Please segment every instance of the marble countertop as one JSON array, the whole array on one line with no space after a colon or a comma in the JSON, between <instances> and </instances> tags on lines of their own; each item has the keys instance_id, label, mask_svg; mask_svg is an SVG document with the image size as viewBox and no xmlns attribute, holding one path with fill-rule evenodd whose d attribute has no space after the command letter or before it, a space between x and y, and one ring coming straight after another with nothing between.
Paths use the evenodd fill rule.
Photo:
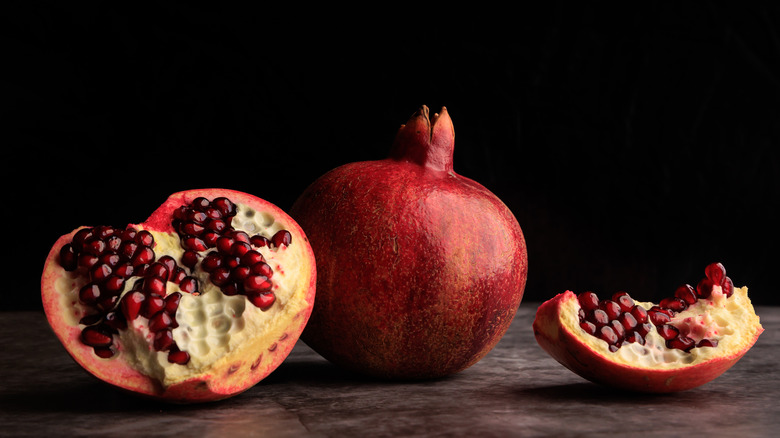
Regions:
<instances>
[{"instance_id":1,"label":"marble countertop","mask_svg":"<svg viewBox=\"0 0 780 438\"><path fill-rule=\"evenodd\" d=\"M343 372L299 342L287 360L273 374L252 389L232 399L206 405L174 406L156 403L119 392L95 380L72 361L51 332L41 312L5 312L0 315L0 436L53 436L236 437L253 436L276 437L396 437L475 436L483 437L526 436L599 436L620 434L635 437L703 436L716 437L764 437L780 429L780 334L780 307L757 307L765 331L752 350L725 375L697 389L670 395L642 395L621 393L588 382L559 365L537 346L530 328L537 303L523 303L507 335L486 358L456 376L434 381L402 383L376 381Z\"/></svg>"}]
</instances>

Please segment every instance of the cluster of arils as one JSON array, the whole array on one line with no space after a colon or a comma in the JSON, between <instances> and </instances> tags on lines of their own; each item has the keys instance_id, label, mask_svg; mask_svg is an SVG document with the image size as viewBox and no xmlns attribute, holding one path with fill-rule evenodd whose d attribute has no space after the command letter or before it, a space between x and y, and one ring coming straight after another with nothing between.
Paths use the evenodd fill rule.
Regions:
<instances>
[{"instance_id":1,"label":"cluster of arils","mask_svg":"<svg viewBox=\"0 0 780 438\"><path fill-rule=\"evenodd\" d=\"M654 329L665 341L667 348L678 349L687 352L696 347L713 347L717 345L717 339L703 339L697 342L684 334L676 327L670 323L674 315L685 310L699 300L709 298L715 285L720 286L724 294L729 298L733 293L733 282L726 275L725 269L721 263L714 263L707 266L705 270L706 277L699 282L695 288L688 284L678 287L672 297L665 298L648 310L635 303L627 292L617 292L609 299L599 299L594 292L584 292L577 295L580 306L579 315L580 327L586 332L607 342L611 351L616 351L625 343L637 343L644 345L648 333Z\"/></svg>"},{"instance_id":2,"label":"cluster of arils","mask_svg":"<svg viewBox=\"0 0 780 438\"><path fill-rule=\"evenodd\" d=\"M216 198L212 201L199 197L190 204L177 209L174 213L173 225L179 235L184 252L181 263L193 269L199 262L202 270L208 273L210 281L226 295L244 295L256 306L264 310L270 307L276 301L272 290L273 284L271 280L273 270L258 249L267 246L277 248L291 243L291 233L286 230L280 230L270 238L258 234L253 236L232 226L232 219L237 214L236 206L226 198ZM202 253L209 251L204 257Z\"/></svg>"},{"instance_id":3,"label":"cluster of arils","mask_svg":"<svg viewBox=\"0 0 780 438\"><path fill-rule=\"evenodd\" d=\"M129 227L124 229L107 226L84 228L76 232L72 240L61 248L59 262L66 271L77 271L87 277L87 282L79 291L79 301L87 310L80 323L86 326L82 332L82 342L92 348L99 357L110 357L115 354L113 336L123 329L140 315L149 319L148 329L154 334L154 350L168 352L168 360L174 363L187 363L190 355L178 349L173 339L172 330L177 327L176 314L181 296L181 292L167 293L169 282L177 285L180 291L196 295L200 292L199 280L192 274L200 262L201 269L209 274L210 281L220 288L226 295L244 294L256 307L266 310L275 302L271 279L274 271L257 249L265 246L276 248L291 244L291 233L282 229L269 239L261 235L251 236L233 227L232 220L237 213L237 206L224 196L210 200L199 197L175 210L171 219L184 251L178 260L166 254L157 259L154 236L148 231ZM134 284L128 288L125 284L135 276Z\"/></svg>"},{"instance_id":4,"label":"cluster of arils","mask_svg":"<svg viewBox=\"0 0 780 438\"><path fill-rule=\"evenodd\" d=\"M98 356L106 358L115 355L113 335L127 328L127 322L135 319L139 314L150 318L150 326L159 327L161 321L166 321L166 330L175 327L175 315L180 297L180 293L167 295L167 281L179 284L182 290L197 290L197 281L170 256L164 255L158 261L154 250L155 243L153 235L148 231L130 227L123 229L106 226L79 229L71 241L60 249L60 264L67 271L81 270L81 275L87 276L87 282L78 292L79 302L87 309L80 322L84 327L81 338L83 343L93 348ZM160 344L159 351L173 351L168 360L178 363L185 363L190 358L184 353L176 352L173 342L167 345ZM126 283L135 277L131 291L124 294ZM166 317L160 314L164 308Z\"/></svg>"}]
</instances>

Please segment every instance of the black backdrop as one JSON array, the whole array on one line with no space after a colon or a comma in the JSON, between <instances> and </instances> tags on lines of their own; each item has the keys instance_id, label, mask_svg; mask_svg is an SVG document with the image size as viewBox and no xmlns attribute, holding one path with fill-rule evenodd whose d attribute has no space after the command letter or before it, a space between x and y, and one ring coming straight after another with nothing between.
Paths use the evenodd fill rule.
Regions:
<instances>
[{"instance_id":1,"label":"black backdrop","mask_svg":"<svg viewBox=\"0 0 780 438\"><path fill-rule=\"evenodd\" d=\"M558 3L516 11L489 10L490 21L473 13L468 21L450 21L441 16L407 19L420 11L403 7L334 11L243 9L229 6L193 7L171 1L145 7L64 4L56 7L33 4L4 8L2 90L4 208L6 247L2 309L40 309L39 278L46 252L57 237L80 225L140 222L173 191L217 185L251 192L287 209L308 184L330 168L352 161L383 158L399 126L423 103L435 111L446 105L456 131L455 170L491 189L513 210L526 234L530 266L525 301L540 301L566 289L611 292L623 289L644 300L658 300L683 282L697 282L708 262L722 261L737 285L748 285L755 304L778 304L774 274L777 269L780 119L780 10L776 7L719 6L705 1L662 6L651 2L630 8Z\"/></svg>"}]
</instances>

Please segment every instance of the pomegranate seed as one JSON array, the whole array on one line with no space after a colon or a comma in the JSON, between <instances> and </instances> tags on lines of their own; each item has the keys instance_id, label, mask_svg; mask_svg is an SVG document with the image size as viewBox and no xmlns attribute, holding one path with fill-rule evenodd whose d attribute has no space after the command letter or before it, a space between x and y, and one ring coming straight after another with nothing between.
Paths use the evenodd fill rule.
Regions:
<instances>
[{"instance_id":1,"label":"pomegranate seed","mask_svg":"<svg viewBox=\"0 0 780 438\"><path fill-rule=\"evenodd\" d=\"M199 261L199 257L197 252L190 250L188 250L183 253L182 258L182 264L188 268L193 269Z\"/></svg>"},{"instance_id":2,"label":"pomegranate seed","mask_svg":"<svg viewBox=\"0 0 780 438\"><path fill-rule=\"evenodd\" d=\"M133 275L134 269L131 263L128 262L118 265L114 271L115 274L121 277L126 279Z\"/></svg>"},{"instance_id":3,"label":"pomegranate seed","mask_svg":"<svg viewBox=\"0 0 780 438\"><path fill-rule=\"evenodd\" d=\"M157 332L170 327L173 323L171 316L165 312L161 311L153 315L149 320L148 326L150 331Z\"/></svg>"},{"instance_id":4,"label":"pomegranate seed","mask_svg":"<svg viewBox=\"0 0 780 438\"><path fill-rule=\"evenodd\" d=\"M613 330L620 340L621 340L625 337L626 331L626 330L620 321L616 320L612 320L609 325Z\"/></svg>"},{"instance_id":5,"label":"pomegranate seed","mask_svg":"<svg viewBox=\"0 0 780 438\"><path fill-rule=\"evenodd\" d=\"M72 241L74 248L79 252L83 250L83 246L86 241L92 237L92 228L82 228L74 234Z\"/></svg>"},{"instance_id":6,"label":"pomegranate seed","mask_svg":"<svg viewBox=\"0 0 780 438\"><path fill-rule=\"evenodd\" d=\"M672 320L670 314L659 308L653 308L647 312L649 320L656 326L662 325Z\"/></svg>"},{"instance_id":7,"label":"pomegranate seed","mask_svg":"<svg viewBox=\"0 0 780 438\"><path fill-rule=\"evenodd\" d=\"M616 319L621 313L621 309L620 305L615 302L611 300L602 300L599 304L599 308L605 312L610 320Z\"/></svg>"},{"instance_id":8,"label":"pomegranate seed","mask_svg":"<svg viewBox=\"0 0 780 438\"><path fill-rule=\"evenodd\" d=\"M116 235L109 236L106 240L107 249L114 252L117 252L121 246L123 242L123 241L120 236Z\"/></svg>"},{"instance_id":9,"label":"pomegranate seed","mask_svg":"<svg viewBox=\"0 0 780 438\"><path fill-rule=\"evenodd\" d=\"M137 243L130 241L124 241L120 247L118 253L127 259L131 259L135 254L138 248L139 247Z\"/></svg>"},{"instance_id":10,"label":"pomegranate seed","mask_svg":"<svg viewBox=\"0 0 780 438\"><path fill-rule=\"evenodd\" d=\"M179 231L181 234L195 236L199 236L205 231L205 226L199 223L195 222L184 222L179 226Z\"/></svg>"},{"instance_id":11,"label":"pomegranate seed","mask_svg":"<svg viewBox=\"0 0 780 438\"><path fill-rule=\"evenodd\" d=\"M695 346L695 342L691 338L684 336L680 336L666 341L667 348L679 349L688 352Z\"/></svg>"},{"instance_id":12,"label":"pomegranate seed","mask_svg":"<svg viewBox=\"0 0 780 438\"><path fill-rule=\"evenodd\" d=\"M227 284L223 285L220 289L224 295L231 296L237 295L243 293L243 286L238 283L232 282L228 282Z\"/></svg>"},{"instance_id":13,"label":"pomegranate seed","mask_svg":"<svg viewBox=\"0 0 780 438\"><path fill-rule=\"evenodd\" d=\"M671 310L675 312L680 312L685 310L688 306L687 302L681 298L675 297L669 297L663 299L659 304L660 307Z\"/></svg>"},{"instance_id":14,"label":"pomegranate seed","mask_svg":"<svg viewBox=\"0 0 780 438\"><path fill-rule=\"evenodd\" d=\"M580 306L588 312L595 310L599 307L599 300L596 294L592 292L583 292L578 295L578 299Z\"/></svg>"},{"instance_id":15,"label":"pomegranate seed","mask_svg":"<svg viewBox=\"0 0 780 438\"><path fill-rule=\"evenodd\" d=\"M187 275L186 271L183 268L176 266L170 280L172 282L175 284L179 284Z\"/></svg>"},{"instance_id":16,"label":"pomegranate seed","mask_svg":"<svg viewBox=\"0 0 780 438\"><path fill-rule=\"evenodd\" d=\"M246 266L252 266L258 263L265 261L264 257L258 252L254 250L248 250L241 258L241 263Z\"/></svg>"},{"instance_id":17,"label":"pomegranate seed","mask_svg":"<svg viewBox=\"0 0 780 438\"><path fill-rule=\"evenodd\" d=\"M201 239L208 248L212 248L216 247L217 241L220 236L219 232L215 231L208 230L201 234Z\"/></svg>"},{"instance_id":18,"label":"pomegranate seed","mask_svg":"<svg viewBox=\"0 0 780 438\"><path fill-rule=\"evenodd\" d=\"M181 298L181 293L175 292L163 298L165 302L164 311L171 315L175 315L179 305Z\"/></svg>"},{"instance_id":19,"label":"pomegranate seed","mask_svg":"<svg viewBox=\"0 0 780 438\"><path fill-rule=\"evenodd\" d=\"M165 305L164 299L157 295L152 295L147 297L141 310L141 315L147 318L150 318L158 313L164 309Z\"/></svg>"},{"instance_id":20,"label":"pomegranate seed","mask_svg":"<svg viewBox=\"0 0 780 438\"><path fill-rule=\"evenodd\" d=\"M620 291L612 295L612 301L616 302L620 307L623 312L629 312L635 304L634 301L627 292Z\"/></svg>"},{"instance_id":21,"label":"pomegranate seed","mask_svg":"<svg viewBox=\"0 0 780 438\"><path fill-rule=\"evenodd\" d=\"M72 244L68 243L63 246L60 251L60 257L59 262L62 267L67 271L71 271L75 270L78 266L78 258Z\"/></svg>"},{"instance_id":22,"label":"pomegranate seed","mask_svg":"<svg viewBox=\"0 0 780 438\"><path fill-rule=\"evenodd\" d=\"M112 295L118 294L120 292L124 289L125 279L117 274L113 274L106 278L106 279L101 286L101 290L105 291L107 294Z\"/></svg>"},{"instance_id":23,"label":"pomegranate seed","mask_svg":"<svg viewBox=\"0 0 780 438\"><path fill-rule=\"evenodd\" d=\"M104 329L98 328L98 326L90 326L82 330L81 337L82 342L87 345L93 347L107 347L111 345L113 340L111 334Z\"/></svg>"},{"instance_id":24,"label":"pomegranate seed","mask_svg":"<svg viewBox=\"0 0 780 438\"><path fill-rule=\"evenodd\" d=\"M280 230L272 237L271 241L274 246L278 248L283 245L288 247L291 243L292 237L290 232L286 230Z\"/></svg>"},{"instance_id":25,"label":"pomegranate seed","mask_svg":"<svg viewBox=\"0 0 780 438\"><path fill-rule=\"evenodd\" d=\"M591 335L596 335L597 328L595 324L589 321L585 320L580 323L580 327L587 333Z\"/></svg>"},{"instance_id":26,"label":"pomegranate seed","mask_svg":"<svg viewBox=\"0 0 780 438\"><path fill-rule=\"evenodd\" d=\"M207 230L213 231L219 233L223 233L228 227L226 221L220 218L211 218L206 222L205 226Z\"/></svg>"},{"instance_id":27,"label":"pomegranate seed","mask_svg":"<svg viewBox=\"0 0 780 438\"><path fill-rule=\"evenodd\" d=\"M171 351L168 355L168 360L170 363L179 364L183 365L189 362L190 358L189 354L184 351Z\"/></svg>"},{"instance_id":28,"label":"pomegranate seed","mask_svg":"<svg viewBox=\"0 0 780 438\"><path fill-rule=\"evenodd\" d=\"M84 252L93 255L98 256L102 254L106 249L106 245L103 241L93 237L89 240L85 242L84 248Z\"/></svg>"},{"instance_id":29,"label":"pomegranate seed","mask_svg":"<svg viewBox=\"0 0 780 438\"><path fill-rule=\"evenodd\" d=\"M236 241L238 241L246 243L250 243L250 237L246 232L238 230L232 230L229 234L231 238L232 238Z\"/></svg>"},{"instance_id":30,"label":"pomegranate seed","mask_svg":"<svg viewBox=\"0 0 780 438\"><path fill-rule=\"evenodd\" d=\"M210 207L211 203L209 200L204 197L197 197L189 204L193 207L192 208L198 211L203 211L209 207Z\"/></svg>"},{"instance_id":31,"label":"pomegranate seed","mask_svg":"<svg viewBox=\"0 0 780 438\"><path fill-rule=\"evenodd\" d=\"M127 321L132 321L139 315L142 305L145 300L145 295L138 291L134 291L129 293L124 296L121 302L122 311Z\"/></svg>"},{"instance_id":32,"label":"pomegranate seed","mask_svg":"<svg viewBox=\"0 0 780 438\"><path fill-rule=\"evenodd\" d=\"M235 216L237 212L237 208L235 204L226 197L218 197L212 201L211 205L218 209L221 213L223 217L230 217Z\"/></svg>"},{"instance_id":33,"label":"pomegranate seed","mask_svg":"<svg viewBox=\"0 0 780 438\"><path fill-rule=\"evenodd\" d=\"M184 292L197 295L199 291L199 285L198 280L194 277L188 276L183 278L179 284L179 288Z\"/></svg>"},{"instance_id":34,"label":"pomegranate seed","mask_svg":"<svg viewBox=\"0 0 780 438\"><path fill-rule=\"evenodd\" d=\"M696 291L699 298L705 299L710 297L712 291L713 285L712 280L705 278L700 281L696 287Z\"/></svg>"},{"instance_id":35,"label":"pomegranate seed","mask_svg":"<svg viewBox=\"0 0 780 438\"><path fill-rule=\"evenodd\" d=\"M262 310L266 310L272 306L275 300L274 294L269 292L270 293L252 293L247 297L252 304Z\"/></svg>"},{"instance_id":36,"label":"pomegranate seed","mask_svg":"<svg viewBox=\"0 0 780 438\"><path fill-rule=\"evenodd\" d=\"M606 326L609 322L609 318L606 312L600 309L594 309L589 315L588 320L594 323L598 327Z\"/></svg>"},{"instance_id":37,"label":"pomegranate seed","mask_svg":"<svg viewBox=\"0 0 780 438\"><path fill-rule=\"evenodd\" d=\"M673 339L679 335L679 330L675 327L669 324L663 324L657 327L658 334L666 340Z\"/></svg>"},{"instance_id":38,"label":"pomegranate seed","mask_svg":"<svg viewBox=\"0 0 780 438\"><path fill-rule=\"evenodd\" d=\"M101 358L107 359L111 357L115 354L113 350L111 348L107 347L94 347L93 350L96 355Z\"/></svg>"},{"instance_id":39,"label":"pomegranate seed","mask_svg":"<svg viewBox=\"0 0 780 438\"><path fill-rule=\"evenodd\" d=\"M210 279L213 284L219 287L227 284L230 278L230 270L225 267L219 267L210 273Z\"/></svg>"},{"instance_id":40,"label":"pomegranate seed","mask_svg":"<svg viewBox=\"0 0 780 438\"><path fill-rule=\"evenodd\" d=\"M645 322L645 323L640 324L635 331L641 335L641 336L646 337L649 332L653 329L653 325L649 322Z\"/></svg>"},{"instance_id":41,"label":"pomegranate seed","mask_svg":"<svg viewBox=\"0 0 780 438\"><path fill-rule=\"evenodd\" d=\"M79 255L78 265L85 268L89 269L97 263L99 259L97 256L91 254L83 253Z\"/></svg>"},{"instance_id":42,"label":"pomegranate seed","mask_svg":"<svg viewBox=\"0 0 780 438\"><path fill-rule=\"evenodd\" d=\"M149 246L143 246L138 248L136 252L131 259L131 261L134 267L138 267L139 265L148 264L153 262L155 258L155 253Z\"/></svg>"},{"instance_id":43,"label":"pomegranate seed","mask_svg":"<svg viewBox=\"0 0 780 438\"><path fill-rule=\"evenodd\" d=\"M164 329L155 333L153 344L154 349L158 351L166 351L170 350L174 343L174 340L171 329Z\"/></svg>"},{"instance_id":44,"label":"pomegranate seed","mask_svg":"<svg viewBox=\"0 0 780 438\"><path fill-rule=\"evenodd\" d=\"M135 239L138 244L142 246L151 247L154 243L154 237L150 232L146 230L142 230L136 234Z\"/></svg>"},{"instance_id":45,"label":"pomegranate seed","mask_svg":"<svg viewBox=\"0 0 780 438\"><path fill-rule=\"evenodd\" d=\"M724 281L722 286L723 292L727 297L731 297L733 295L734 289L733 283L732 281L729 277L725 277Z\"/></svg>"},{"instance_id":46,"label":"pomegranate seed","mask_svg":"<svg viewBox=\"0 0 780 438\"><path fill-rule=\"evenodd\" d=\"M182 242L182 246L186 249L201 252L199 251L204 251L208 249L204 241L196 236L186 236Z\"/></svg>"},{"instance_id":47,"label":"pomegranate seed","mask_svg":"<svg viewBox=\"0 0 780 438\"><path fill-rule=\"evenodd\" d=\"M685 301L689 305L695 304L698 299L695 291L693 287L689 284L685 284L678 287L675 291L674 296L679 298Z\"/></svg>"},{"instance_id":48,"label":"pomegranate seed","mask_svg":"<svg viewBox=\"0 0 780 438\"><path fill-rule=\"evenodd\" d=\"M162 296L164 296L167 290L166 285L166 281L161 278L154 276L149 276L144 279L143 288L144 292L148 294L156 294Z\"/></svg>"},{"instance_id":49,"label":"pomegranate seed","mask_svg":"<svg viewBox=\"0 0 780 438\"><path fill-rule=\"evenodd\" d=\"M173 257L168 255L164 255L157 260L158 263L162 264L168 269L169 273L173 273L177 266L176 261Z\"/></svg>"},{"instance_id":50,"label":"pomegranate seed","mask_svg":"<svg viewBox=\"0 0 780 438\"><path fill-rule=\"evenodd\" d=\"M718 343L718 341L714 339L703 339L697 343L695 347L717 347Z\"/></svg>"},{"instance_id":51,"label":"pomegranate seed","mask_svg":"<svg viewBox=\"0 0 780 438\"><path fill-rule=\"evenodd\" d=\"M726 271L724 266L720 263L713 263L706 266L705 271L705 275L713 284L717 285L721 285L726 276Z\"/></svg>"},{"instance_id":52,"label":"pomegranate seed","mask_svg":"<svg viewBox=\"0 0 780 438\"><path fill-rule=\"evenodd\" d=\"M95 304L101 293L100 289L98 285L94 283L88 283L79 290L79 298L82 303L89 305Z\"/></svg>"},{"instance_id":53,"label":"pomegranate seed","mask_svg":"<svg viewBox=\"0 0 780 438\"><path fill-rule=\"evenodd\" d=\"M251 274L257 274L262 275L270 279L272 277L273 273L271 266L264 262L260 262L252 265L251 268ZM582 310L584 313L584 309L579 309Z\"/></svg>"},{"instance_id":54,"label":"pomegranate seed","mask_svg":"<svg viewBox=\"0 0 780 438\"><path fill-rule=\"evenodd\" d=\"M625 341L628 342L633 343L637 343L641 345L645 345L645 338L637 331L632 331L626 334Z\"/></svg>"},{"instance_id":55,"label":"pomegranate seed","mask_svg":"<svg viewBox=\"0 0 780 438\"><path fill-rule=\"evenodd\" d=\"M168 267L164 264L159 262L153 262L146 271L145 276L148 278L153 277L162 280L167 281L170 275L170 271Z\"/></svg>"},{"instance_id":56,"label":"pomegranate seed","mask_svg":"<svg viewBox=\"0 0 780 438\"><path fill-rule=\"evenodd\" d=\"M272 284L267 277L260 275L249 275L244 281L244 286L247 291L256 292L261 292L271 290Z\"/></svg>"},{"instance_id":57,"label":"pomegranate seed","mask_svg":"<svg viewBox=\"0 0 780 438\"><path fill-rule=\"evenodd\" d=\"M99 281L103 280L109 276L113 272L110 266L106 264L102 263L98 263L93 266L90 270L90 275L91 279L95 281Z\"/></svg>"},{"instance_id":58,"label":"pomegranate seed","mask_svg":"<svg viewBox=\"0 0 780 438\"><path fill-rule=\"evenodd\" d=\"M104 264L112 268L112 269L118 265L121 259L119 255L115 253L107 251L100 256L98 260L99 262Z\"/></svg>"},{"instance_id":59,"label":"pomegranate seed","mask_svg":"<svg viewBox=\"0 0 780 438\"><path fill-rule=\"evenodd\" d=\"M269 245L269 241L266 237L259 235L255 235L250 238L250 243L254 246L259 248L264 247Z\"/></svg>"},{"instance_id":60,"label":"pomegranate seed","mask_svg":"<svg viewBox=\"0 0 780 438\"><path fill-rule=\"evenodd\" d=\"M205 256L201 263L201 268L206 272L211 273L222 265L222 260L223 262L222 256L215 252L211 252Z\"/></svg>"},{"instance_id":61,"label":"pomegranate seed","mask_svg":"<svg viewBox=\"0 0 780 438\"><path fill-rule=\"evenodd\" d=\"M647 310L642 307L638 305L636 305L631 308L630 312L639 325L648 321L648 315Z\"/></svg>"},{"instance_id":62,"label":"pomegranate seed","mask_svg":"<svg viewBox=\"0 0 780 438\"><path fill-rule=\"evenodd\" d=\"M626 331L630 331L634 329L638 324L637 320L634 317L629 311L620 315L617 320L619 321Z\"/></svg>"},{"instance_id":63,"label":"pomegranate seed","mask_svg":"<svg viewBox=\"0 0 780 438\"><path fill-rule=\"evenodd\" d=\"M610 345L614 345L618 343L620 339L611 326L607 325L600 328L597 333L599 338L605 341Z\"/></svg>"},{"instance_id":64,"label":"pomegranate seed","mask_svg":"<svg viewBox=\"0 0 780 438\"><path fill-rule=\"evenodd\" d=\"M250 268L242 265L237 267L231 271L231 281L241 282L245 280L249 276L250 272Z\"/></svg>"},{"instance_id":65,"label":"pomegranate seed","mask_svg":"<svg viewBox=\"0 0 780 438\"><path fill-rule=\"evenodd\" d=\"M240 241L235 241L230 251L230 255L232 255L240 258L252 249L251 246L248 242Z\"/></svg>"},{"instance_id":66,"label":"pomegranate seed","mask_svg":"<svg viewBox=\"0 0 780 438\"><path fill-rule=\"evenodd\" d=\"M227 236L223 236L217 239L216 247L220 254L226 254L224 255L230 254L231 249L234 243L234 239Z\"/></svg>"},{"instance_id":67,"label":"pomegranate seed","mask_svg":"<svg viewBox=\"0 0 780 438\"><path fill-rule=\"evenodd\" d=\"M84 315L79 322L79 324L86 325L93 325L97 323L102 319L102 315L100 314L93 314L89 315Z\"/></svg>"}]
</instances>

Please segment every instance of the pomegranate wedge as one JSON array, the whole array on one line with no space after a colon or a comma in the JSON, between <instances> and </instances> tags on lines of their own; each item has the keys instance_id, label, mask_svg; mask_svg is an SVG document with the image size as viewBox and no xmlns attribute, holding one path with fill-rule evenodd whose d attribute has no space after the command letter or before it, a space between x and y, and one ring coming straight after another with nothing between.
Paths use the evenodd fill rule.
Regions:
<instances>
[{"instance_id":1,"label":"pomegranate wedge","mask_svg":"<svg viewBox=\"0 0 780 438\"><path fill-rule=\"evenodd\" d=\"M641 392L672 392L690 389L704 384L718 377L732 366L754 345L763 329L747 294L747 287L735 288L719 262L705 268L705 277L694 287L687 284L678 287L673 295L657 304L636 302L624 291L602 299L592 292L575 293L567 291L542 304L537 311L533 329L539 345L561 364L588 380L605 385Z\"/></svg>"}]
</instances>

